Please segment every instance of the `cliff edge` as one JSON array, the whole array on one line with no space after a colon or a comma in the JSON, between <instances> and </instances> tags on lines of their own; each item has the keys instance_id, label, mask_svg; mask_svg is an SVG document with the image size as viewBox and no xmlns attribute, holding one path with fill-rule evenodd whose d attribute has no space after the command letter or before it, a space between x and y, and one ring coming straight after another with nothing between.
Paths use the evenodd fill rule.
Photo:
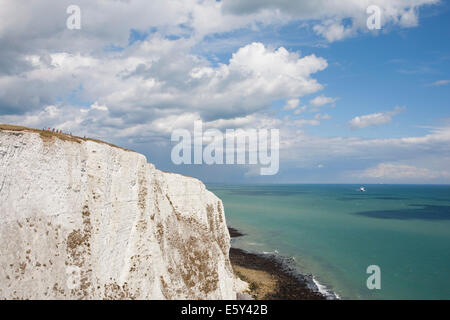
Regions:
<instances>
[{"instance_id":1,"label":"cliff edge","mask_svg":"<svg viewBox=\"0 0 450 320\"><path fill-rule=\"evenodd\" d=\"M159 171L140 154L96 141L55 135L39 130L2 128L0 135L0 298L7 299L236 299L235 280L229 258L230 239L226 224L222 202L197 179Z\"/></svg>"}]
</instances>

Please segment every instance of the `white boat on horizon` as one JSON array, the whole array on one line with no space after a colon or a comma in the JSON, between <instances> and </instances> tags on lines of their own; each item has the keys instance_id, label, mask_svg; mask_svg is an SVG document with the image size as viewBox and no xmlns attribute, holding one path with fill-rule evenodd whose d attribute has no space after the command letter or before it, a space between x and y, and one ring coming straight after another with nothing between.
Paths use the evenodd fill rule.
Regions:
<instances>
[{"instance_id":1,"label":"white boat on horizon","mask_svg":"<svg viewBox=\"0 0 450 320\"><path fill-rule=\"evenodd\" d=\"M365 187L361 186L363 187L360 187L360 191L362 192L366 192L366 191Z\"/></svg>"}]
</instances>

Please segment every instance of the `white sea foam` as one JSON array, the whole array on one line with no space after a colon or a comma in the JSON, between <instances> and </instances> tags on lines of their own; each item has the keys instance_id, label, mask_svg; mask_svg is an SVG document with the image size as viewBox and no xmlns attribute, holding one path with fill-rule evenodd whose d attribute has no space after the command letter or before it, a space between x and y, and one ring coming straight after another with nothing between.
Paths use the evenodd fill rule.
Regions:
<instances>
[{"instance_id":1,"label":"white sea foam","mask_svg":"<svg viewBox=\"0 0 450 320\"><path fill-rule=\"evenodd\" d=\"M320 284L318 280L313 277L312 276L312 280L315 285L316 286L318 291L326 297L328 298L335 299L340 299L339 295L338 295L330 290L324 285Z\"/></svg>"},{"instance_id":2,"label":"white sea foam","mask_svg":"<svg viewBox=\"0 0 450 320\"><path fill-rule=\"evenodd\" d=\"M248 242L248 245L255 246L263 246L263 244L262 243L252 242Z\"/></svg>"}]
</instances>

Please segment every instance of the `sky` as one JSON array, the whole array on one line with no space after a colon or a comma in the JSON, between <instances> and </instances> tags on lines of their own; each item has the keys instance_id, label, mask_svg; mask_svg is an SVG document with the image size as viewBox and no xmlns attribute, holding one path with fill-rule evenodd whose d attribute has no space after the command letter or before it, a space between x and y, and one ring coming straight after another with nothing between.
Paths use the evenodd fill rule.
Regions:
<instances>
[{"instance_id":1,"label":"sky","mask_svg":"<svg viewBox=\"0 0 450 320\"><path fill-rule=\"evenodd\" d=\"M443 0L221 0L166 0L52 1L0 0L0 122L38 128L55 127L77 135L101 139L143 153L157 168L196 177L208 183L409 183L450 184L450 3ZM171 134L178 129L192 130L195 121L203 121L205 129L280 129L280 163L277 175L260 176L259 165L175 165L171 160ZM80 29L67 29L67 8L74 4L80 8ZM367 9L371 4L380 8L381 29L369 30Z\"/></svg>"}]
</instances>

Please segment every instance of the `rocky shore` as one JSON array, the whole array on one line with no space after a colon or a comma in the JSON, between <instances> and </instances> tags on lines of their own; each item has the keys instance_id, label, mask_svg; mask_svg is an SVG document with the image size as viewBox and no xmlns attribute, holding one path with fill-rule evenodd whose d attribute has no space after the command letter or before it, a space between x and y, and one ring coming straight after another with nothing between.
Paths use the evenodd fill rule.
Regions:
<instances>
[{"instance_id":1,"label":"rocky shore","mask_svg":"<svg viewBox=\"0 0 450 320\"><path fill-rule=\"evenodd\" d=\"M322 300L327 298L312 287L312 281L305 276L297 274L279 259L270 255L269 256L251 253L237 248L230 248L230 258L235 274L240 278L249 284L250 294L257 300ZM244 235L234 228L228 228L232 239Z\"/></svg>"}]
</instances>

